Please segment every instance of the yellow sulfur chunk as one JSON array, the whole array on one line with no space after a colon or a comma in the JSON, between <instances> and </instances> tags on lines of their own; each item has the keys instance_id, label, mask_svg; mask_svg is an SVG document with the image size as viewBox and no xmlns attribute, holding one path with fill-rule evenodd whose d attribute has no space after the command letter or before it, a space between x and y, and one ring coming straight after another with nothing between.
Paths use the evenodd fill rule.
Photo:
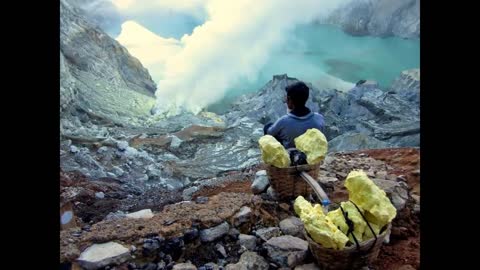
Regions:
<instances>
[{"instance_id":1,"label":"yellow sulfur chunk","mask_svg":"<svg viewBox=\"0 0 480 270\"><path fill-rule=\"evenodd\" d=\"M304 224L306 230L310 235L314 241L327 248L339 249L343 249L348 241L348 237L343 233L336 226L323 212L321 205L317 204L313 206L301 196L298 196L295 201L294 206L294 210L300 217Z\"/></svg>"},{"instance_id":2,"label":"yellow sulfur chunk","mask_svg":"<svg viewBox=\"0 0 480 270\"><path fill-rule=\"evenodd\" d=\"M318 129L313 128L307 130L304 134L294 139L296 148L306 154L308 164L316 164L320 162L325 158L328 148L328 144L325 135Z\"/></svg>"},{"instance_id":3,"label":"yellow sulfur chunk","mask_svg":"<svg viewBox=\"0 0 480 270\"><path fill-rule=\"evenodd\" d=\"M354 202L357 206L365 211L365 217L370 223L374 223L380 228L391 222L396 215L396 210L386 195L384 191L377 186L368 177L365 172L361 171L353 171L349 173L345 182L345 186L349 192L349 199Z\"/></svg>"},{"instance_id":4,"label":"yellow sulfur chunk","mask_svg":"<svg viewBox=\"0 0 480 270\"><path fill-rule=\"evenodd\" d=\"M262 160L267 164L273 165L278 168L285 168L290 166L290 159L289 155L287 151L273 136L269 135L265 135L259 139L259 143L262 155Z\"/></svg>"}]
</instances>

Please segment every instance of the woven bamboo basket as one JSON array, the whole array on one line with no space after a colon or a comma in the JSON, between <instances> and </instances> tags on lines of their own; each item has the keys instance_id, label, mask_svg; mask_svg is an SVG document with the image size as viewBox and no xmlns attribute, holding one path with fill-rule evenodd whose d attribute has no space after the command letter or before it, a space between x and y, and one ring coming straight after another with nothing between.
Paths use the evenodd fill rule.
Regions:
<instances>
[{"instance_id":1,"label":"woven bamboo basket","mask_svg":"<svg viewBox=\"0 0 480 270\"><path fill-rule=\"evenodd\" d=\"M385 229L381 234L377 235L377 239L373 238L363 242L359 243L359 249L355 244L346 247L342 250L335 250L330 248L326 248L317 243L308 234L304 229L304 234L309 244L309 248L319 267L323 270L334 270L357 269L367 266L374 262L378 256L380 249L387 234L391 228L391 224L387 224Z\"/></svg>"},{"instance_id":2,"label":"woven bamboo basket","mask_svg":"<svg viewBox=\"0 0 480 270\"><path fill-rule=\"evenodd\" d=\"M312 193L311 187L303 180L299 174L299 172L304 171L315 179L319 176L319 168L321 163L310 165L307 164L295 166L284 168L278 168L268 164L266 164L266 169L269 181L271 186L277 193L280 200L286 200L295 199L298 195L307 196Z\"/></svg>"}]
</instances>

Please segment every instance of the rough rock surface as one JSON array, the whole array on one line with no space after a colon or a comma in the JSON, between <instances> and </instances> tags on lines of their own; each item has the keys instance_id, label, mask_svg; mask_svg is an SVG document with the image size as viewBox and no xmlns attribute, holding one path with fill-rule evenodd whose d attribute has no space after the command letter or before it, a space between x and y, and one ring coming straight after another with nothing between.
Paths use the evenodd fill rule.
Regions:
<instances>
[{"instance_id":1,"label":"rough rock surface","mask_svg":"<svg viewBox=\"0 0 480 270\"><path fill-rule=\"evenodd\" d=\"M341 26L344 31L353 35L369 35L386 37L387 36L397 36L403 38L419 38L420 34L420 0L356 0L350 2L337 10L326 20L321 22L332 23Z\"/></svg>"}]
</instances>

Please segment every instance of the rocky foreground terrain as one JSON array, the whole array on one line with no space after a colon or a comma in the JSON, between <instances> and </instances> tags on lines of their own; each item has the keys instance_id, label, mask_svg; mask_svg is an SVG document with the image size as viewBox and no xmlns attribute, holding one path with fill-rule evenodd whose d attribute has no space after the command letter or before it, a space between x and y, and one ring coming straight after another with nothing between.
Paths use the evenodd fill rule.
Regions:
<instances>
[{"instance_id":1,"label":"rocky foreground terrain","mask_svg":"<svg viewBox=\"0 0 480 270\"><path fill-rule=\"evenodd\" d=\"M87 265L82 261L76 261L85 249L101 243L116 243L123 247L121 254L111 254L115 257L101 263L120 263L103 269L275 269L283 267L294 269L317 269L303 237L303 226L293 211L291 202L276 201L275 192L269 188L265 173L260 166L254 166L245 172L233 172L222 181L215 179L192 185L181 192L164 192L152 189L148 193L138 194L126 192L114 179L91 180L76 173L61 173L61 197L73 201L78 227L61 231L61 263L67 268L72 264ZM384 244L376 263L370 269L419 269L420 227L420 151L415 148L397 148L393 149L363 150L354 152L329 154L322 165L318 180L327 192L332 201L336 203L347 200L348 194L343 185L346 176L352 169L363 169L387 194L398 211L388 243ZM154 214L143 219L129 217L127 213L150 208ZM286 259L295 253L295 260Z\"/></svg>"}]
</instances>

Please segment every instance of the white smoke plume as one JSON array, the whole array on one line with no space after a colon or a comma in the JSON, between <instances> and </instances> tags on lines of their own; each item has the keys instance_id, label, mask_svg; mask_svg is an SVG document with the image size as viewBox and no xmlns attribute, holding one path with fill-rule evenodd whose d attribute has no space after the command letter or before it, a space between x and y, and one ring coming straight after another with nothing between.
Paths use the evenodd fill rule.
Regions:
<instances>
[{"instance_id":1,"label":"white smoke plume","mask_svg":"<svg viewBox=\"0 0 480 270\"><path fill-rule=\"evenodd\" d=\"M196 27L190 35L184 35L178 42L152 37L150 42L142 42L140 37L132 38L132 33L140 33L141 26L130 21L122 25L122 33L117 39L126 46L133 55L140 59L152 73L153 78L158 78L157 103L156 109L158 113L166 112L175 113L182 109L196 113L205 107L221 99L229 88L246 80L254 81L260 70L268 60L274 50L282 46L289 40L289 36L297 25L309 23L316 19L328 16L337 8L352 0L230 0L163 1L157 0L112 0L119 10L128 13L139 13L156 8L165 8L205 17L205 23ZM151 52L142 54L142 46ZM152 66L157 70L152 72ZM172 52L166 55L166 51Z\"/></svg>"},{"instance_id":2,"label":"white smoke plume","mask_svg":"<svg viewBox=\"0 0 480 270\"><path fill-rule=\"evenodd\" d=\"M288 36L296 25L312 22L315 18L326 16L341 4L346 4L347 0L266 0L262 1L252 0L229 1L219 0L212 0L207 2L206 8L209 19L202 25L196 28L191 35L182 37L181 41L183 48L181 52L167 59L165 69L165 78L158 83L159 87L157 94L157 110L162 111L183 108L196 113L206 106L222 98L229 86L236 84L238 80L249 78L253 80L260 69L267 61L271 51L288 40Z\"/></svg>"}]
</instances>

